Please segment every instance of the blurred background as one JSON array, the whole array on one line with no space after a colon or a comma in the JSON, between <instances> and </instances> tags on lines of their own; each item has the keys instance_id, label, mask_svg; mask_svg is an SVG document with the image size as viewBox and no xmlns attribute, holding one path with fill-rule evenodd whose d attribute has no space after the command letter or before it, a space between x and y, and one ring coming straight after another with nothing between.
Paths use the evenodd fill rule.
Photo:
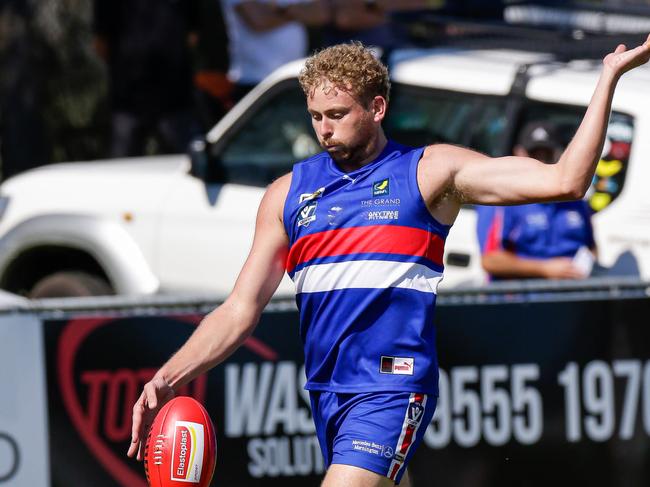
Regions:
<instances>
[{"instance_id":1,"label":"blurred background","mask_svg":"<svg viewBox=\"0 0 650 487\"><path fill-rule=\"evenodd\" d=\"M203 315L221 303L231 288L251 243L256 209L267 183L290 170L291 162L319 151L296 77L300 60L315 49L355 39L374 47L395 73L386 133L411 146L434 142L460 143L495 156L519 150L552 164L579 124L598 74L601 56L622 40L636 46L650 30L650 1L375 0L0 0L0 413L0 484L21 487L146 487L142 465L127 459L132 403L159 366L183 344ZM580 207L534 207L506 217L502 207L487 215L478 207L464 206L446 244L446 288L437 296L436 327L441 370L439 407L410 470L416 486L510 487L641 486L650 483L650 280L650 200L647 196L650 102L647 67L621 81L592 188ZM228 361L192 382L182 392L203 401L218 427L219 461L213 486L319 486L324 468L309 414L294 289L288 281L265 311L256 332ZM514 254L513 247L540 262L571 264L572 275L518 274L484 258ZM545 223L518 239L494 239L494 222L516 228L524 220ZM575 241L575 227L585 230L568 250L556 241Z\"/></svg>"},{"instance_id":2,"label":"blurred background","mask_svg":"<svg viewBox=\"0 0 650 487\"><path fill-rule=\"evenodd\" d=\"M82 0L1 0L0 5L0 168L3 179L30 168L55 162L100 159L123 154L137 155L181 152L188 137L209 130L236 101L252 78L240 87L230 59L238 30L228 27L233 2L214 0L187 0L179 1L147 0L122 1ZM334 42L356 38L391 49L416 43L422 30L413 11L427 10L443 15L475 19L502 20L505 6L522 2L489 0L446 1L442 0L363 2L329 0L319 7L327 11L320 17L304 15L308 41L301 55ZM112 146L112 128L117 123L114 114L131 114L122 118L122 126L145 120L136 142L121 140L122 145L136 144L138 149ZM601 8L648 9L648 2L640 0L603 0L578 3ZM255 12L253 5L252 16L261 23L254 28L267 32L262 13ZM345 10L359 8L371 13L366 20ZM536 2L564 6L575 2ZM169 122L162 129L159 122L167 117ZM174 79L164 76L165 72L178 74Z\"/></svg>"}]
</instances>

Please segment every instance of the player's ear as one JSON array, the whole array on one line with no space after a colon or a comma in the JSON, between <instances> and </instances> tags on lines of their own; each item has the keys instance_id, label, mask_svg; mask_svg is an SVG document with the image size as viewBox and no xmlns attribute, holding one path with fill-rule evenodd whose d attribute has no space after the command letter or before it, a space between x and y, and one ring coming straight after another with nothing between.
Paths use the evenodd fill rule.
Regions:
<instances>
[{"instance_id":1,"label":"player's ear","mask_svg":"<svg viewBox=\"0 0 650 487\"><path fill-rule=\"evenodd\" d=\"M371 103L371 108L373 112L374 117L373 118L375 122L381 122L384 118L386 114L387 106L387 102L385 98L379 95L374 97Z\"/></svg>"}]
</instances>

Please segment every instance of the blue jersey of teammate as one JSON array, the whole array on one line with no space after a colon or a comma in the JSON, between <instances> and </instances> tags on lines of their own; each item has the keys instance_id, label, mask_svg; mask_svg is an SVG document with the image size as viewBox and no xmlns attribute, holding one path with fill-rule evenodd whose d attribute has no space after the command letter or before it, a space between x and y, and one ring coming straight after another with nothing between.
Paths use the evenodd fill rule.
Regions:
<instances>
[{"instance_id":1,"label":"blue jersey of teammate","mask_svg":"<svg viewBox=\"0 0 650 487\"><path fill-rule=\"evenodd\" d=\"M390 141L379 156L372 162L352 172L342 172L326 152L294 165L291 185L284 208L284 223L290 242L286 269L295 283L305 352L307 390L343 393L385 391L436 394L438 377L435 340L434 311L438 283L442 280L444 242L450 227L437 222L430 214L417 186L417 167L423 149L412 149Z\"/></svg>"},{"instance_id":2,"label":"blue jersey of teammate","mask_svg":"<svg viewBox=\"0 0 650 487\"><path fill-rule=\"evenodd\" d=\"M504 207L477 206L478 215L477 232L482 254L500 250L508 250L521 257L543 259L555 257L573 257L581 247L594 248L595 244L590 217L591 211L585 201L571 201L567 202L543 203Z\"/></svg>"}]
</instances>

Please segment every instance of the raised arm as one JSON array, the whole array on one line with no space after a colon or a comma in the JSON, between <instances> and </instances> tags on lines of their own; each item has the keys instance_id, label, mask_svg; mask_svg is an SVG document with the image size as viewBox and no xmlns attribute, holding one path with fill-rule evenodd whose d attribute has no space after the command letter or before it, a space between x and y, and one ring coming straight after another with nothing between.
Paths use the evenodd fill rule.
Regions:
<instances>
[{"instance_id":1,"label":"raised arm","mask_svg":"<svg viewBox=\"0 0 650 487\"><path fill-rule=\"evenodd\" d=\"M516 204L581 198L589 187L597 164L600 158L615 88L619 78L626 72L647 62L650 55L650 35L643 45L628 51L622 44L604 58L600 77L584 117L573 139L565 150L557 164L549 165L530 158L512 156L497 158L490 158L471 150L444 144L428 147L420 165L419 180L424 193L434 200L443 195L452 195L456 203L503 204Z\"/></svg>"},{"instance_id":2,"label":"raised arm","mask_svg":"<svg viewBox=\"0 0 650 487\"><path fill-rule=\"evenodd\" d=\"M224 360L238 348L253 331L264 308L277 288L284 274L288 240L282 221L282 211L292 176L287 174L272 184L267 191L260 205L258 212L254 239L251 250L231 293L224 303L206 316L188 340L156 374L152 380L144 386L144 390L133 408L132 442L126 455L133 457L137 452L137 459L141 461L143 454L143 440L146 436L148 428L160 407L174 396L175 390Z\"/></svg>"}]
</instances>

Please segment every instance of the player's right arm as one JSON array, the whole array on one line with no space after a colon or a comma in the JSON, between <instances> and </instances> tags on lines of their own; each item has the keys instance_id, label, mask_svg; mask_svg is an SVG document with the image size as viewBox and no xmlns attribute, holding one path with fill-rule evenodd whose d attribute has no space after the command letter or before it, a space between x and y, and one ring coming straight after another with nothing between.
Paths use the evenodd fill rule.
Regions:
<instances>
[{"instance_id":1,"label":"player's right arm","mask_svg":"<svg viewBox=\"0 0 650 487\"><path fill-rule=\"evenodd\" d=\"M142 393L133 408L132 441L127 454L130 458L137 453L137 459L141 461L143 454L143 445L148 428L160 407L174 396L175 390L224 360L238 348L253 331L264 308L277 288L284 274L286 257L288 250L288 239L282 220L283 208L292 177L288 174L274 182L268 189L260 205L256 220L255 235L251 250L232 291L225 302L205 317L184 345L164 364L151 381L146 384Z\"/></svg>"}]
</instances>

